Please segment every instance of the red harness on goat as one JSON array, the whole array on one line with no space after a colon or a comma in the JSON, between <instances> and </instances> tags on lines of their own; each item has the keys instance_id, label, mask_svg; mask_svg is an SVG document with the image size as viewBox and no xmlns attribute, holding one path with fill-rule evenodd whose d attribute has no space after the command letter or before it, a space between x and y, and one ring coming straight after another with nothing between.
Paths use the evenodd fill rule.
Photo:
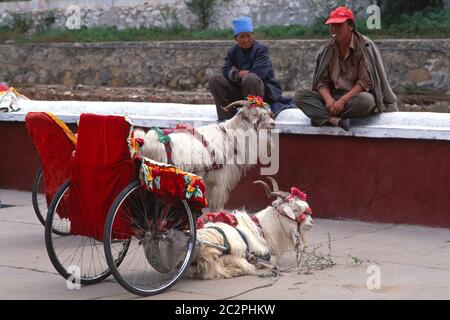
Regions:
<instances>
[{"instance_id":1,"label":"red harness on goat","mask_svg":"<svg viewBox=\"0 0 450 320\"><path fill-rule=\"evenodd\" d=\"M312 209L308 208L300 215L295 219L287 215L276 207L277 212L281 215L293 221L300 225L300 224L307 218L305 217L312 214ZM291 194L286 197L285 200L289 201L295 197L297 197L301 200L306 202L307 200L307 195L299 189L295 187L291 187ZM261 231L262 236L264 237L264 234L260 224L256 216L256 215L251 218L254 223L258 226Z\"/></svg>"},{"instance_id":2,"label":"red harness on goat","mask_svg":"<svg viewBox=\"0 0 450 320\"><path fill-rule=\"evenodd\" d=\"M216 212L211 212L205 215L204 217L198 218L196 223L197 225L197 229L199 229L203 228L204 224L211 222L214 223L218 222L222 222L227 224L235 228L237 228L236 227L238 223L236 218L234 214L224 211L222 211L218 213Z\"/></svg>"}]
</instances>

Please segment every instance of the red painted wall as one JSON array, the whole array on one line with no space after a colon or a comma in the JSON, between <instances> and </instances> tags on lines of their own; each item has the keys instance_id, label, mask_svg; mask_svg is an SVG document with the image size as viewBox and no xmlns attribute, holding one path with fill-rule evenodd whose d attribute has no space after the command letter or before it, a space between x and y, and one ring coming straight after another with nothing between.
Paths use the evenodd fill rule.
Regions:
<instances>
[{"instance_id":1,"label":"red painted wall","mask_svg":"<svg viewBox=\"0 0 450 320\"><path fill-rule=\"evenodd\" d=\"M33 180L40 164L40 158L29 136L24 122L0 122L0 183L0 188L31 191ZM76 130L76 124L69 125L70 130Z\"/></svg>"},{"instance_id":2,"label":"red painted wall","mask_svg":"<svg viewBox=\"0 0 450 320\"><path fill-rule=\"evenodd\" d=\"M332 136L293 135L285 134L280 137L280 171L275 177L279 183L281 189L288 191L292 185L298 186L308 194L308 201L313 211L313 217L330 218L348 218L369 221L416 224L432 226L450 227L450 142L433 140L379 139ZM10 122L0 122L1 163L0 170L0 188L30 190L35 173L39 163L39 158L28 136L24 123ZM252 180L261 179L259 168L254 167L232 193L227 208L244 207L251 210L261 209L270 203L261 186L252 184Z\"/></svg>"},{"instance_id":3,"label":"red painted wall","mask_svg":"<svg viewBox=\"0 0 450 320\"><path fill-rule=\"evenodd\" d=\"M308 202L313 210L313 217L332 218L348 218L369 221L428 225L433 226L450 227L450 142L433 140L383 139L329 136L283 135L280 139L280 169L276 177L281 189L287 190L294 184L308 193ZM258 178L259 170L255 168L238 189L234 190L229 204L235 206L254 203L261 204L264 194L261 186L252 186L252 179ZM256 206L249 208L254 209L261 208Z\"/></svg>"},{"instance_id":4,"label":"red painted wall","mask_svg":"<svg viewBox=\"0 0 450 320\"><path fill-rule=\"evenodd\" d=\"M0 122L0 157L1 161L0 170L0 187L7 189L31 190L33 179L37 169L40 163L40 159L32 142L28 135L25 123L9 122Z\"/></svg>"}]
</instances>

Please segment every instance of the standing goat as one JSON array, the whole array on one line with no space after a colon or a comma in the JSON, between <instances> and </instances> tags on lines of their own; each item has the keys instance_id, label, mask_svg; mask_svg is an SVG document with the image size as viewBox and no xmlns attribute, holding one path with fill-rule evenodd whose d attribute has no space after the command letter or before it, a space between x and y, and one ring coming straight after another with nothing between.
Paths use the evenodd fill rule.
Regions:
<instances>
[{"instance_id":1,"label":"standing goat","mask_svg":"<svg viewBox=\"0 0 450 320\"><path fill-rule=\"evenodd\" d=\"M161 134L156 130L151 130L146 134L141 130L136 130L135 137L143 138L144 143L140 150L140 155L147 157L160 162L171 162L176 166L186 171L195 173L202 177L206 186L206 194L211 212L222 210L229 197L230 192L234 189L241 178L252 165L256 163L248 160L252 155L256 157L255 151L251 154L247 152L250 148L254 148L260 144L259 132L261 129L272 130L275 126L273 115L267 105L256 97L249 97L249 100L237 101L224 108L227 110L241 106L236 115L231 119L223 123L215 124L197 128L181 131L176 131L168 135L170 139L165 138L167 143L161 143ZM270 151L272 146L271 139L267 138L267 147ZM265 137L270 137L267 131Z\"/></svg>"},{"instance_id":2,"label":"standing goat","mask_svg":"<svg viewBox=\"0 0 450 320\"><path fill-rule=\"evenodd\" d=\"M206 223L204 227L197 231L197 239L200 244L196 251L195 257L188 274L192 277L199 277L205 279L227 278L251 274L255 274L256 268L254 264L250 263L252 257L256 257L274 265L278 264L288 248L294 247L299 238L304 241L303 232L311 229L314 225L311 215L311 210L306 200L306 195L296 188L291 188L291 193L280 191L275 180L269 178L273 186L273 191L264 181L254 181L263 185L269 197L277 196L270 206L250 217L245 211L234 211L233 214L238 222L235 227L222 222L212 223Z\"/></svg>"}]
</instances>

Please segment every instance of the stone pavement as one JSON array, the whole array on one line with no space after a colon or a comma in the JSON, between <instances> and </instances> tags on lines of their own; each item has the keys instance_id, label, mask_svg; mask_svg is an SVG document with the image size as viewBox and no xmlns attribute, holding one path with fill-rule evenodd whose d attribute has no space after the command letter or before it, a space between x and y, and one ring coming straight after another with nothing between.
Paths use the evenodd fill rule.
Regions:
<instances>
[{"instance_id":1,"label":"stone pavement","mask_svg":"<svg viewBox=\"0 0 450 320\"><path fill-rule=\"evenodd\" d=\"M297 267L285 272L278 278L248 276L225 280L214 280L182 279L169 291L157 296L145 298L150 300L163 299L209 300L214 299L284 300L325 299L450 299L450 229L444 229L405 225L368 223L345 220L327 220L315 218L316 226L307 236L309 248L318 248L316 254L329 254L328 244L330 244L332 257L336 265L310 274L299 273ZM111 277L102 283L90 286L84 286L79 290L67 290L65 281L53 268L45 250L44 229L35 216L31 203L31 194L27 192L7 190L0 190L1 203L12 207L0 208L0 299L144 299L128 293ZM381 288L372 290L367 289L368 268L373 265L379 266ZM289 251L283 260L281 268L286 268L295 265L295 251ZM327 241L330 234L331 242Z\"/></svg>"}]
</instances>

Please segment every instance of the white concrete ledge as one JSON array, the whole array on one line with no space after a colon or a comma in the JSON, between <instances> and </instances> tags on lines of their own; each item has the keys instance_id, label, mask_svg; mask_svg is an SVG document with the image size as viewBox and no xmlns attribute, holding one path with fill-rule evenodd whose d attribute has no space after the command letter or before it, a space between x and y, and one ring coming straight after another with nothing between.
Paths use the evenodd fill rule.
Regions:
<instances>
[{"instance_id":1,"label":"white concrete ledge","mask_svg":"<svg viewBox=\"0 0 450 320\"><path fill-rule=\"evenodd\" d=\"M24 121L26 113L33 111L48 111L53 113L66 123L77 123L80 114L85 112L103 114L129 115L136 126L143 127L173 127L179 123L200 126L217 122L217 117L214 105L195 105L160 103L122 102L59 101L46 101L22 100L20 104L21 111L10 113L0 113L0 121ZM352 121L352 132L346 132L339 128L329 127L318 128L310 126L310 120L298 109L290 109L282 112L276 119L278 129L281 133L319 135L351 136L377 138L399 138L437 140L450 140L450 114L442 113L416 112L402 112L378 114L366 118Z\"/></svg>"}]
</instances>

